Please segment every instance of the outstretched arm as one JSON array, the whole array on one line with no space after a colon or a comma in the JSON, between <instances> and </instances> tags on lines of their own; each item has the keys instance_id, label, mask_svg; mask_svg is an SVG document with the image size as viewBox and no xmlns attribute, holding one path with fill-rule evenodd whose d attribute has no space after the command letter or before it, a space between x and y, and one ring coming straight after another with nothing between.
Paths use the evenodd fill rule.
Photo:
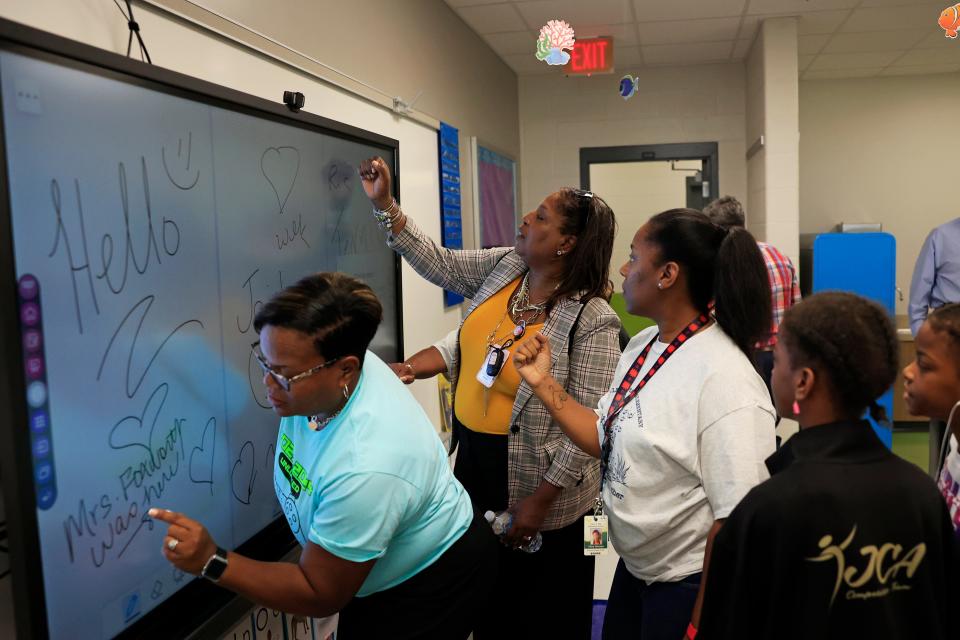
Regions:
<instances>
[{"instance_id":1,"label":"outstretched arm","mask_svg":"<svg viewBox=\"0 0 960 640\"><path fill-rule=\"evenodd\" d=\"M590 408L585 407L569 396L565 389L549 374L551 359L548 339L540 333L536 333L518 346L513 356L515 366L519 374L528 384L550 413L570 440L583 451L596 458L600 458L600 445L597 429L597 414Z\"/></svg>"}]
</instances>

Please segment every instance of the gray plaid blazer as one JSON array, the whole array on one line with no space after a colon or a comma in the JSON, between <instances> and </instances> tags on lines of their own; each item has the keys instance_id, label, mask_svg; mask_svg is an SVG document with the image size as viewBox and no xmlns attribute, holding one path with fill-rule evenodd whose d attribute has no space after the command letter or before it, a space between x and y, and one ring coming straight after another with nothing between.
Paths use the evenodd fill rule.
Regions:
<instances>
[{"instance_id":1,"label":"gray plaid blazer","mask_svg":"<svg viewBox=\"0 0 960 640\"><path fill-rule=\"evenodd\" d=\"M521 381L513 407L508 447L508 488L510 505L533 493L544 479L563 490L541 528L551 530L569 525L591 508L599 490L599 462L578 449L564 434L526 382ZM594 298L582 305L577 298L566 298L557 303L540 331L549 339L552 356L551 373L573 398L586 407L596 407L601 396L609 389L620 354L618 336L621 322L606 300ZM416 272L434 284L473 300L466 315L529 269L511 247L480 250L451 250L440 247L408 218L403 232L388 237L388 245L404 257ZM455 391L459 373L459 339L456 346L448 351L448 373Z\"/></svg>"}]
</instances>

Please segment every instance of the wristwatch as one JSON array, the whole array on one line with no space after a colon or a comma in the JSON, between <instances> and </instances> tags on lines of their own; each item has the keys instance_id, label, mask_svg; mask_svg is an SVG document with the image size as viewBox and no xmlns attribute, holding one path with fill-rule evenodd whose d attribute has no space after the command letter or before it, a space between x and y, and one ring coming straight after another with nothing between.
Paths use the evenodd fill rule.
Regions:
<instances>
[{"instance_id":1,"label":"wristwatch","mask_svg":"<svg viewBox=\"0 0 960 640\"><path fill-rule=\"evenodd\" d=\"M201 576L213 582L218 582L226 569L228 564L227 557L227 550L218 546L215 554L208 559L201 572Z\"/></svg>"}]
</instances>

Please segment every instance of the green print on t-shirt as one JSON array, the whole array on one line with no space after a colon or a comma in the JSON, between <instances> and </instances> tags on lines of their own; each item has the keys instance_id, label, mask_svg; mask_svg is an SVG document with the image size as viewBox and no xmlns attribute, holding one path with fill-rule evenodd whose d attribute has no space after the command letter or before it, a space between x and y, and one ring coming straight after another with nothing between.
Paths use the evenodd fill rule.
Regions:
<instances>
[{"instance_id":1,"label":"green print on t-shirt","mask_svg":"<svg viewBox=\"0 0 960 640\"><path fill-rule=\"evenodd\" d=\"M301 463L297 462L294 455L294 444L285 434L281 434L281 451L278 457L278 464L283 475L289 482L291 494L295 499L299 497L304 488L308 495L312 495L313 489L312 481L307 478L307 474Z\"/></svg>"}]
</instances>

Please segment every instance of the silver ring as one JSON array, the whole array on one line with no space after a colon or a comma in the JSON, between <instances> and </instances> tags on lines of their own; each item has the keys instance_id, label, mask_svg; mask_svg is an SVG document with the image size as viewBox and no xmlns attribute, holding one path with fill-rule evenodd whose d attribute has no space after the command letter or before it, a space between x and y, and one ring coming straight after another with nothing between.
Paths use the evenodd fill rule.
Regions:
<instances>
[{"instance_id":1,"label":"silver ring","mask_svg":"<svg viewBox=\"0 0 960 640\"><path fill-rule=\"evenodd\" d=\"M166 546L167 546L168 550L173 551L175 550L178 545L180 541L178 539L172 538L167 542Z\"/></svg>"}]
</instances>

